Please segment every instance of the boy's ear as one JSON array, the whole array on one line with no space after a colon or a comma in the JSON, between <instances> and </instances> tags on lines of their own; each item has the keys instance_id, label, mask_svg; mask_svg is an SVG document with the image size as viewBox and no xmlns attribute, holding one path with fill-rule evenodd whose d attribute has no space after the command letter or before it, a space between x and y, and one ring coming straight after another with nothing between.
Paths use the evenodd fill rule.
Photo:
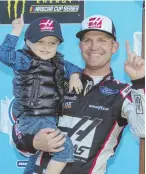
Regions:
<instances>
[{"instance_id":1,"label":"boy's ear","mask_svg":"<svg viewBox=\"0 0 146 174\"><path fill-rule=\"evenodd\" d=\"M59 46L61 43L59 39L57 43L58 43Z\"/></svg>"},{"instance_id":2,"label":"boy's ear","mask_svg":"<svg viewBox=\"0 0 146 174\"><path fill-rule=\"evenodd\" d=\"M26 40L26 44L29 48L30 44L30 41L28 40Z\"/></svg>"}]
</instances>

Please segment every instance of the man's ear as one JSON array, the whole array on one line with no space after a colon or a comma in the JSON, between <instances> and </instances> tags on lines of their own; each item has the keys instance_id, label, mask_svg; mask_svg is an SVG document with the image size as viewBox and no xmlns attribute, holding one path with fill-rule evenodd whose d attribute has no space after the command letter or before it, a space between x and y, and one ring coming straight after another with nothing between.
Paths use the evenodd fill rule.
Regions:
<instances>
[{"instance_id":1,"label":"man's ear","mask_svg":"<svg viewBox=\"0 0 146 174\"><path fill-rule=\"evenodd\" d=\"M113 41L113 45L112 52L113 54L116 53L119 47L119 42L115 41Z\"/></svg>"}]
</instances>

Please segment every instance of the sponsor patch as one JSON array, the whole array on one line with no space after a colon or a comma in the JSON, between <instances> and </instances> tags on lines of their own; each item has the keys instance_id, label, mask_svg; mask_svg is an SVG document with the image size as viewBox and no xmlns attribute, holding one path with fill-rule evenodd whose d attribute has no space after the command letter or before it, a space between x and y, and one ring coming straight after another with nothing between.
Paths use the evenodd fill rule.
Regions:
<instances>
[{"instance_id":1,"label":"sponsor patch","mask_svg":"<svg viewBox=\"0 0 146 174\"><path fill-rule=\"evenodd\" d=\"M77 96L64 96L64 99L67 100L71 100L75 101L77 98Z\"/></svg>"},{"instance_id":2,"label":"sponsor patch","mask_svg":"<svg viewBox=\"0 0 146 174\"><path fill-rule=\"evenodd\" d=\"M108 111L110 109L103 106L101 106L89 105L90 108L93 108L99 110L103 110Z\"/></svg>"},{"instance_id":3,"label":"sponsor patch","mask_svg":"<svg viewBox=\"0 0 146 174\"><path fill-rule=\"evenodd\" d=\"M23 160L19 160L18 162L17 160L17 166L18 168L22 168L26 167L26 166L28 162L28 161Z\"/></svg>"},{"instance_id":4,"label":"sponsor patch","mask_svg":"<svg viewBox=\"0 0 146 174\"><path fill-rule=\"evenodd\" d=\"M136 113L139 114L143 114L143 109L141 97L140 95L134 95L135 104L136 108Z\"/></svg>"},{"instance_id":5,"label":"sponsor patch","mask_svg":"<svg viewBox=\"0 0 146 174\"><path fill-rule=\"evenodd\" d=\"M64 108L66 109L70 109L72 106L73 101L69 102L65 102Z\"/></svg>"},{"instance_id":6,"label":"sponsor patch","mask_svg":"<svg viewBox=\"0 0 146 174\"><path fill-rule=\"evenodd\" d=\"M100 86L99 89L103 94L108 95L118 94L119 92L120 91L116 89L112 89L105 87L107 86Z\"/></svg>"},{"instance_id":7,"label":"sponsor patch","mask_svg":"<svg viewBox=\"0 0 146 174\"><path fill-rule=\"evenodd\" d=\"M127 86L127 87L120 91L120 93L124 99L131 91L131 87L132 85L131 84Z\"/></svg>"}]
</instances>

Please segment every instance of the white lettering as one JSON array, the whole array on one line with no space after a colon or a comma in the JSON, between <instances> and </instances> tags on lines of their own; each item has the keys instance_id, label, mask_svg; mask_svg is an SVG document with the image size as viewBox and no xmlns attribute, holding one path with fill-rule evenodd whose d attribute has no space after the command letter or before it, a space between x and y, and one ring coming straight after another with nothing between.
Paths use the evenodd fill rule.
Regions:
<instances>
[{"instance_id":1,"label":"white lettering","mask_svg":"<svg viewBox=\"0 0 146 174\"><path fill-rule=\"evenodd\" d=\"M104 110L108 111L110 109L102 106L89 105L90 108L94 108L100 110Z\"/></svg>"},{"instance_id":2,"label":"white lettering","mask_svg":"<svg viewBox=\"0 0 146 174\"><path fill-rule=\"evenodd\" d=\"M69 5L71 6L64 6L64 10L62 11L67 12L78 12L79 8L79 6L73 6Z\"/></svg>"}]
</instances>

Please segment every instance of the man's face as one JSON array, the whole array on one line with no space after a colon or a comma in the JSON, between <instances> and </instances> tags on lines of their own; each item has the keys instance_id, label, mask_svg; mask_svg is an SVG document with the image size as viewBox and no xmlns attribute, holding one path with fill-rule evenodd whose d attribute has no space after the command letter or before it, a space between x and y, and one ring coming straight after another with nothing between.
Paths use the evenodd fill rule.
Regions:
<instances>
[{"instance_id":1,"label":"man's face","mask_svg":"<svg viewBox=\"0 0 146 174\"><path fill-rule=\"evenodd\" d=\"M35 43L33 43L28 40L26 42L27 46L31 49L31 51L37 55L39 57L44 60L50 59L54 57L56 53L58 44L59 44L59 39L57 37L53 36L47 36L45 37L44 37L37 42Z\"/></svg>"},{"instance_id":2,"label":"man's face","mask_svg":"<svg viewBox=\"0 0 146 174\"><path fill-rule=\"evenodd\" d=\"M82 55L84 59L86 64L86 68L92 69L93 70L97 70L101 68L102 68L108 64L110 65L110 61L112 54L116 52L118 48L118 44L112 37L107 34L103 32L97 31L90 31L86 33L85 33L80 43L80 47L82 54Z\"/></svg>"}]
</instances>

